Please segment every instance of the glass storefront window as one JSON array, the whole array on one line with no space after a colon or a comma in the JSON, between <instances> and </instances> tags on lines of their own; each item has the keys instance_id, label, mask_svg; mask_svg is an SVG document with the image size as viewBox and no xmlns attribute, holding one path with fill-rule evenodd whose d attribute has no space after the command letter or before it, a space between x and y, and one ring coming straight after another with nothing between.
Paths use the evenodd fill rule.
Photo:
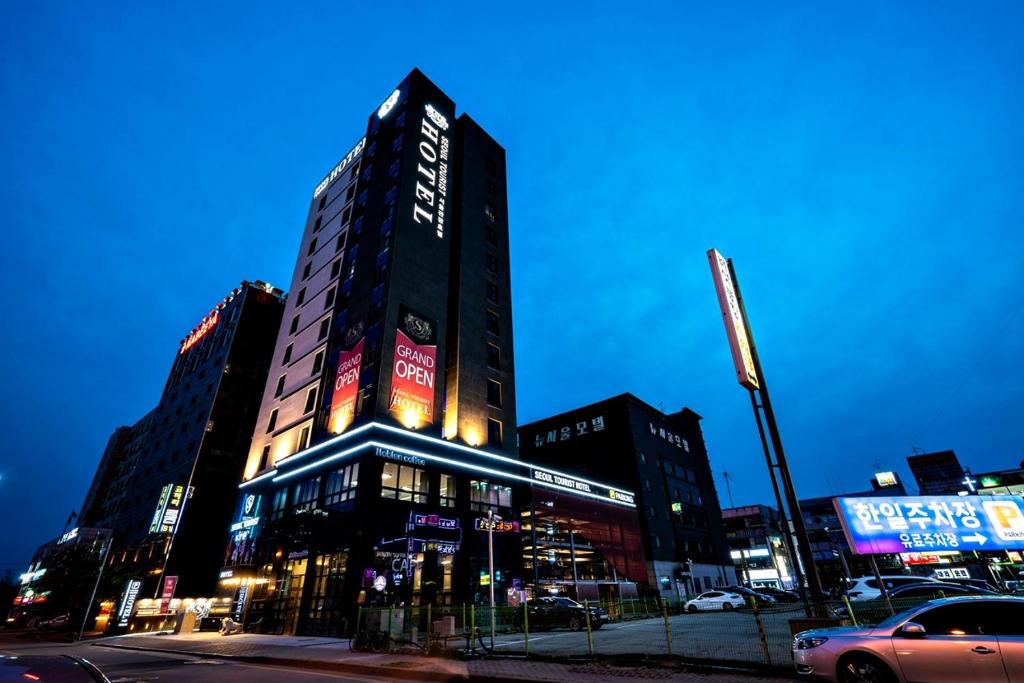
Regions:
<instances>
[{"instance_id":1,"label":"glass storefront window","mask_svg":"<svg viewBox=\"0 0 1024 683\"><path fill-rule=\"evenodd\" d=\"M355 499L358 484L359 462L340 469L328 473L324 499L324 507L334 509L351 506L345 504Z\"/></svg>"},{"instance_id":2,"label":"glass storefront window","mask_svg":"<svg viewBox=\"0 0 1024 683\"><path fill-rule=\"evenodd\" d=\"M294 507L295 511L310 510L315 509L318 504L318 498L321 478L318 476L299 483L295 485L294 498Z\"/></svg>"},{"instance_id":3,"label":"glass storefront window","mask_svg":"<svg viewBox=\"0 0 1024 683\"><path fill-rule=\"evenodd\" d=\"M381 477L381 497L385 498L418 503L426 503L429 488L427 478L424 470L409 466L389 462L384 464Z\"/></svg>"},{"instance_id":4,"label":"glass storefront window","mask_svg":"<svg viewBox=\"0 0 1024 683\"><path fill-rule=\"evenodd\" d=\"M455 507L456 489L456 480L454 476L442 473L440 476L440 503L441 507Z\"/></svg>"},{"instance_id":5,"label":"glass storefront window","mask_svg":"<svg viewBox=\"0 0 1024 683\"><path fill-rule=\"evenodd\" d=\"M472 480L470 484L470 492L471 510L483 512L501 507L511 507L511 487L493 484L484 480Z\"/></svg>"}]
</instances>

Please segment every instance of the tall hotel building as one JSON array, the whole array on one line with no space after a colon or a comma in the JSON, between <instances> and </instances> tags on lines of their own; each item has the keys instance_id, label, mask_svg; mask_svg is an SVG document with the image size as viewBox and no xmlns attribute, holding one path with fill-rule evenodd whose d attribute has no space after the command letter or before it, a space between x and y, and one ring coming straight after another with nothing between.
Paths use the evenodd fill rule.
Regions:
<instances>
[{"instance_id":1,"label":"tall hotel building","mask_svg":"<svg viewBox=\"0 0 1024 683\"><path fill-rule=\"evenodd\" d=\"M537 472L516 458L516 423L504 149L418 70L414 70L372 111L364 134L314 188L286 308L245 472L221 581L223 594L234 594L239 616L275 633L337 634L355 616L357 605L448 604L473 601L488 593L486 519L497 514L506 522L494 536L495 582L500 596L524 582L520 516ZM634 509L590 482L592 498L617 513ZM568 479L549 488L579 492Z\"/></svg>"}]
</instances>

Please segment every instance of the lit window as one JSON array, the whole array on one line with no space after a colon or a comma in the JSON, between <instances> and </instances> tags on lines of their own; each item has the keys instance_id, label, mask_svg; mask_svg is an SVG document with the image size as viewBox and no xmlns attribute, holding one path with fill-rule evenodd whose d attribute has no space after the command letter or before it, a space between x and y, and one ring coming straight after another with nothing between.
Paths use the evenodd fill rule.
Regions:
<instances>
[{"instance_id":1,"label":"lit window","mask_svg":"<svg viewBox=\"0 0 1024 683\"><path fill-rule=\"evenodd\" d=\"M309 446L309 444L311 433L311 425L306 425L301 428L296 447L296 452L302 451Z\"/></svg>"},{"instance_id":2,"label":"lit window","mask_svg":"<svg viewBox=\"0 0 1024 683\"><path fill-rule=\"evenodd\" d=\"M324 507L335 508L349 507L346 503L355 499L358 482L359 462L331 472L327 476L324 500Z\"/></svg>"},{"instance_id":3,"label":"lit window","mask_svg":"<svg viewBox=\"0 0 1024 683\"><path fill-rule=\"evenodd\" d=\"M425 471L414 467L389 462L384 464L381 477L381 497L417 503L426 503L429 486Z\"/></svg>"},{"instance_id":4,"label":"lit window","mask_svg":"<svg viewBox=\"0 0 1024 683\"><path fill-rule=\"evenodd\" d=\"M442 473L440 476L440 503L441 507L455 507L456 491L456 480L454 476Z\"/></svg>"},{"instance_id":5,"label":"lit window","mask_svg":"<svg viewBox=\"0 0 1024 683\"><path fill-rule=\"evenodd\" d=\"M293 494L295 511L312 510L316 508L320 485L320 477L318 476L313 478L299 483L295 485Z\"/></svg>"},{"instance_id":6,"label":"lit window","mask_svg":"<svg viewBox=\"0 0 1024 683\"><path fill-rule=\"evenodd\" d=\"M471 509L477 511L485 511L501 507L511 507L511 487L493 484L484 480L472 480L470 484L470 497Z\"/></svg>"}]
</instances>

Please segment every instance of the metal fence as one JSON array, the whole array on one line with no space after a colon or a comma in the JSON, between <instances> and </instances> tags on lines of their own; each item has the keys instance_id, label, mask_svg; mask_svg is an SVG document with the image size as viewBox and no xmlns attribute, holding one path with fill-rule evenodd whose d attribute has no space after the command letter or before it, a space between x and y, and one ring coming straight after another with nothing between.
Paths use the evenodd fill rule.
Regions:
<instances>
[{"instance_id":1,"label":"metal fence","mask_svg":"<svg viewBox=\"0 0 1024 683\"><path fill-rule=\"evenodd\" d=\"M492 611L487 605L464 605L437 607L374 608L360 610L359 631L390 635L376 643L392 650L410 649L435 654L553 658L580 657L667 657L723 663L789 666L793 632L826 625L875 624L891 614L884 601L853 602L839 601L827 603L827 617L810 617L802 604L749 605L735 610L685 612L682 603L647 598L587 604L607 611L608 621L566 619L564 623L533 624L525 606L496 606L493 611L493 640L491 626ZM891 604L897 612L922 602L918 600Z\"/></svg>"}]
</instances>

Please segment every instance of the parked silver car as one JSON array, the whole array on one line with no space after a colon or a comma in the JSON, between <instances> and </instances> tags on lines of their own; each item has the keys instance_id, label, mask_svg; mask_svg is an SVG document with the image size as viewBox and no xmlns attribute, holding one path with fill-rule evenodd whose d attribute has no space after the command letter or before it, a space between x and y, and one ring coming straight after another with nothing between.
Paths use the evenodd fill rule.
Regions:
<instances>
[{"instance_id":1,"label":"parked silver car","mask_svg":"<svg viewBox=\"0 0 1024 683\"><path fill-rule=\"evenodd\" d=\"M806 631L796 634L793 643L793 657L797 672L802 677L841 683L965 683L1010 683L1024 681L1024 599L1007 596L965 596L931 601L895 615L870 628L844 627Z\"/></svg>"}]
</instances>

